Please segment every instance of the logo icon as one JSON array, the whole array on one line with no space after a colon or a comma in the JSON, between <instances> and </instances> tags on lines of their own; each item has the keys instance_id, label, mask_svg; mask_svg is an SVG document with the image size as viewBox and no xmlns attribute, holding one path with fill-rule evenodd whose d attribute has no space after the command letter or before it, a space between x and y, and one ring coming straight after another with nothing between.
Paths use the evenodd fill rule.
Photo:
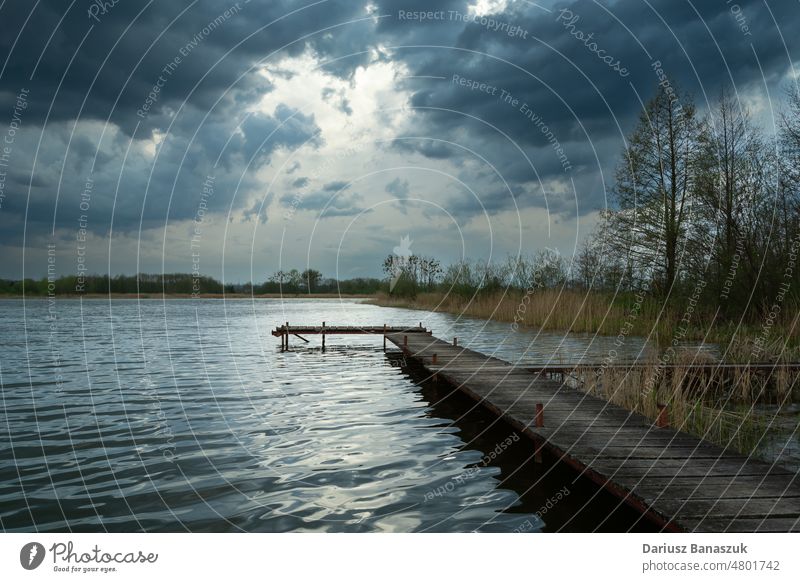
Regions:
<instances>
[{"instance_id":1,"label":"logo icon","mask_svg":"<svg viewBox=\"0 0 800 582\"><path fill-rule=\"evenodd\" d=\"M403 236L400 241L399 245L394 247L393 252L391 256L392 260L390 278L390 292L393 290L401 277L409 261L409 258L414 255L410 247L412 242L409 236Z\"/></svg>"},{"instance_id":2,"label":"logo icon","mask_svg":"<svg viewBox=\"0 0 800 582\"><path fill-rule=\"evenodd\" d=\"M23 546L20 552L20 562L23 568L27 570L33 570L40 566L45 557L45 549L43 545L37 542L30 542Z\"/></svg>"}]
</instances>

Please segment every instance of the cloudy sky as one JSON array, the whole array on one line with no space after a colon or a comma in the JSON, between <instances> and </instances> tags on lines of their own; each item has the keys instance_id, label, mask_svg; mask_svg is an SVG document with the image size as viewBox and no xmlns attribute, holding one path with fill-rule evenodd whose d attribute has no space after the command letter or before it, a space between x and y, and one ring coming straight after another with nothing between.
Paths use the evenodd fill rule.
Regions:
<instances>
[{"instance_id":1,"label":"cloudy sky","mask_svg":"<svg viewBox=\"0 0 800 582\"><path fill-rule=\"evenodd\" d=\"M233 282L264 280L273 270L311 266L338 278L379 275L381 261L408 235L412 251L450 262L465 256L487 260L554 246L568 257L608 203L614 167L640 111L665 73L676 86L695 94L702 110L728 86L771 133L788 85L796 80L800 3L796 0L771 1L623 0L609 1L437 0L172 0L0 0L0 277L45 276L51 247L58 274L75 273L82 263L90 273L189 272L198 264L203 273Z\"/></svg>"}]
</instances>

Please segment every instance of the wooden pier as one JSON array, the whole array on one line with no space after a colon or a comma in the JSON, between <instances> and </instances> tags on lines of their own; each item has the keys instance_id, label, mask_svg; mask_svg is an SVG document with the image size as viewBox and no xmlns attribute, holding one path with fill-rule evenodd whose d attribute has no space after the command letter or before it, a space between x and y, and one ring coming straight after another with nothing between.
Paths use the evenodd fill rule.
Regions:
<instances>
[{"instance_id":1,"label":"wooden pier","mask_svg":"<svg viewBox=\"0 0 800 582\"><path fill-rule=\"evenodd\" d=\"M532 370L458 346L457 339L448 342L434 337L420 326L413 331L388 328L383 338L398 346L406 356L424 367L435 380L449 383L513 426L534 441L537 451L547 450L636 508L668 531L729 532L775 532L800 531L800 481L797 474L782 467L751 459L680 431L668 427L668 410L664 410L656 424L642 416L553 380L547 369ZM383 327L377 327L361 333L382 333Z\"/></svg>"},{"instance_id":2,"label":"wooden pier","mask_svg":"<svg viewBox=\"0 0 800 582\"><path fill-rule=\"evenodd\" d=\"M281 337L281 350L286 351L289 347L289 336L294 335L304 342L309 343L303 336L308 335L322 335L322 348L325 349L326 335L382 335L384 339L384 350L386 346L386 339L389 334L421 334L431 336L431 331L424 327L420 321L419 326L406 327L402 326L389 326L385 325L379 326L327 326L325 322L318 326L303 325L299 326L290 326L288 321L283 325L277 326L272 332L273 337Z\"/></svg>"}]
</instances>

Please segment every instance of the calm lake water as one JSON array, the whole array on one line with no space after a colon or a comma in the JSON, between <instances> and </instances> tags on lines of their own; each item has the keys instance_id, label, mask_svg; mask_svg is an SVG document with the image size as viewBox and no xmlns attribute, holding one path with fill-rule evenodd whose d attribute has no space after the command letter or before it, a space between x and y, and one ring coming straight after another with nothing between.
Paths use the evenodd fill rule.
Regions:
<instances>
[{"instance_id":1,"label":"calm lake water","mask_svg":"<svg viewBox=\"0 0 800 582\"><path fill-rule=\"evenodd\" d=\"M293 337L291 351L282 354L270 330L280 322L303 324L423 324L445 339L456 335L465 346L512 361L539 363L602 359L614 338L512 331L509 325L423 312L375 307L352 300L114 300L2 300L0 306L2 411L0 415L0 528L9 531L523 531L647 530L652 527L608 494L547 458L543 464L532 463L532 445L461 397L425 383L422 375L402 365L395 349L384 353L380 336L331 336L323 354L315 337L307 345ZM628 338L626 355L632 359L645 347L642 340Z\"/></svg>"}]
</instances>

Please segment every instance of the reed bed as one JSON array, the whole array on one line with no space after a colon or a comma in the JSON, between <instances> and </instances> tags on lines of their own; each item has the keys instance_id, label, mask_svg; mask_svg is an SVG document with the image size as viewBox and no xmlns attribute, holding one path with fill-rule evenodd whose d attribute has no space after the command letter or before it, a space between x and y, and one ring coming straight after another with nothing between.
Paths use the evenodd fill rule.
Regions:
<instances>
[{"instance_id":1,"label":"reed bed","mask_svg":"<svg viewBox=\"0 0 800 582\"><path fill-rule=\"evenodd\" d=\"M615 367L600 369L591 366L575 369L573 380L578 388L656 421L661 405L666 405L670 426L745 455L755 454L770 428L770 418L753 405L766 399L771 379L763 374L718 369L699 375L690 365L697 362L696 357L687 354L680 357L669 369L659 368L659 362L654 360L643 366L633 368ZM797 386L797 374L791 374L792 378L781 384L783 391ZM781 400L782 405L791 400ZM775 400L775 393L768 400Z\"/></svg>"},{"instance_id":2,"label":"reed bed","mask_svg":"<svg viewBox=\"0 0 800 582\"><path fill-rule=\"evenodd\" d=\"M379 305L420 309L457 314L549 330L563 330L616 336L624 327L630 335L655 336L661 338L671 336L680 317L669 312L661 313L661 303L649 298L639 302L632 297L613 298L604 294L579 292L574 290L541 289L531 293L514 290L503 292L480 293L470 297L438 292L420 293L414 298L396 298L386 294L378 295L372 302ZM703 337L697 330L691 330L689 336Z\"/></svg>"},{"instance_id":3,"label":"reed bed","mask_svg":"<svg viewBox=\"0 0 800 582\"><path fill-rule=\"evenodd\" d=\"M718 343L731 347L726 361L755 361L751 354L758 337L763 338L763 322L758 318L746 318L741 324L738 318L724 319L693 310L688 326L683 322L687 307L678 303L666 303L651 296L638 297L631 293L614 295L570 289L541 288L524 292L514 288L503 291L479 292L468 295L436 291L419 293L414 297L398 297L384 293L377 294L370 302L376 305L435 311L486 319L542 329L615 336L621 333L647 337L662 345L668 345L679 333L683 340L694 340ZM800 353L800 311L785 309L778 318L771 321L769 334L763 342L762 361L796 361Z\"/></svg>"}]
</instances>

